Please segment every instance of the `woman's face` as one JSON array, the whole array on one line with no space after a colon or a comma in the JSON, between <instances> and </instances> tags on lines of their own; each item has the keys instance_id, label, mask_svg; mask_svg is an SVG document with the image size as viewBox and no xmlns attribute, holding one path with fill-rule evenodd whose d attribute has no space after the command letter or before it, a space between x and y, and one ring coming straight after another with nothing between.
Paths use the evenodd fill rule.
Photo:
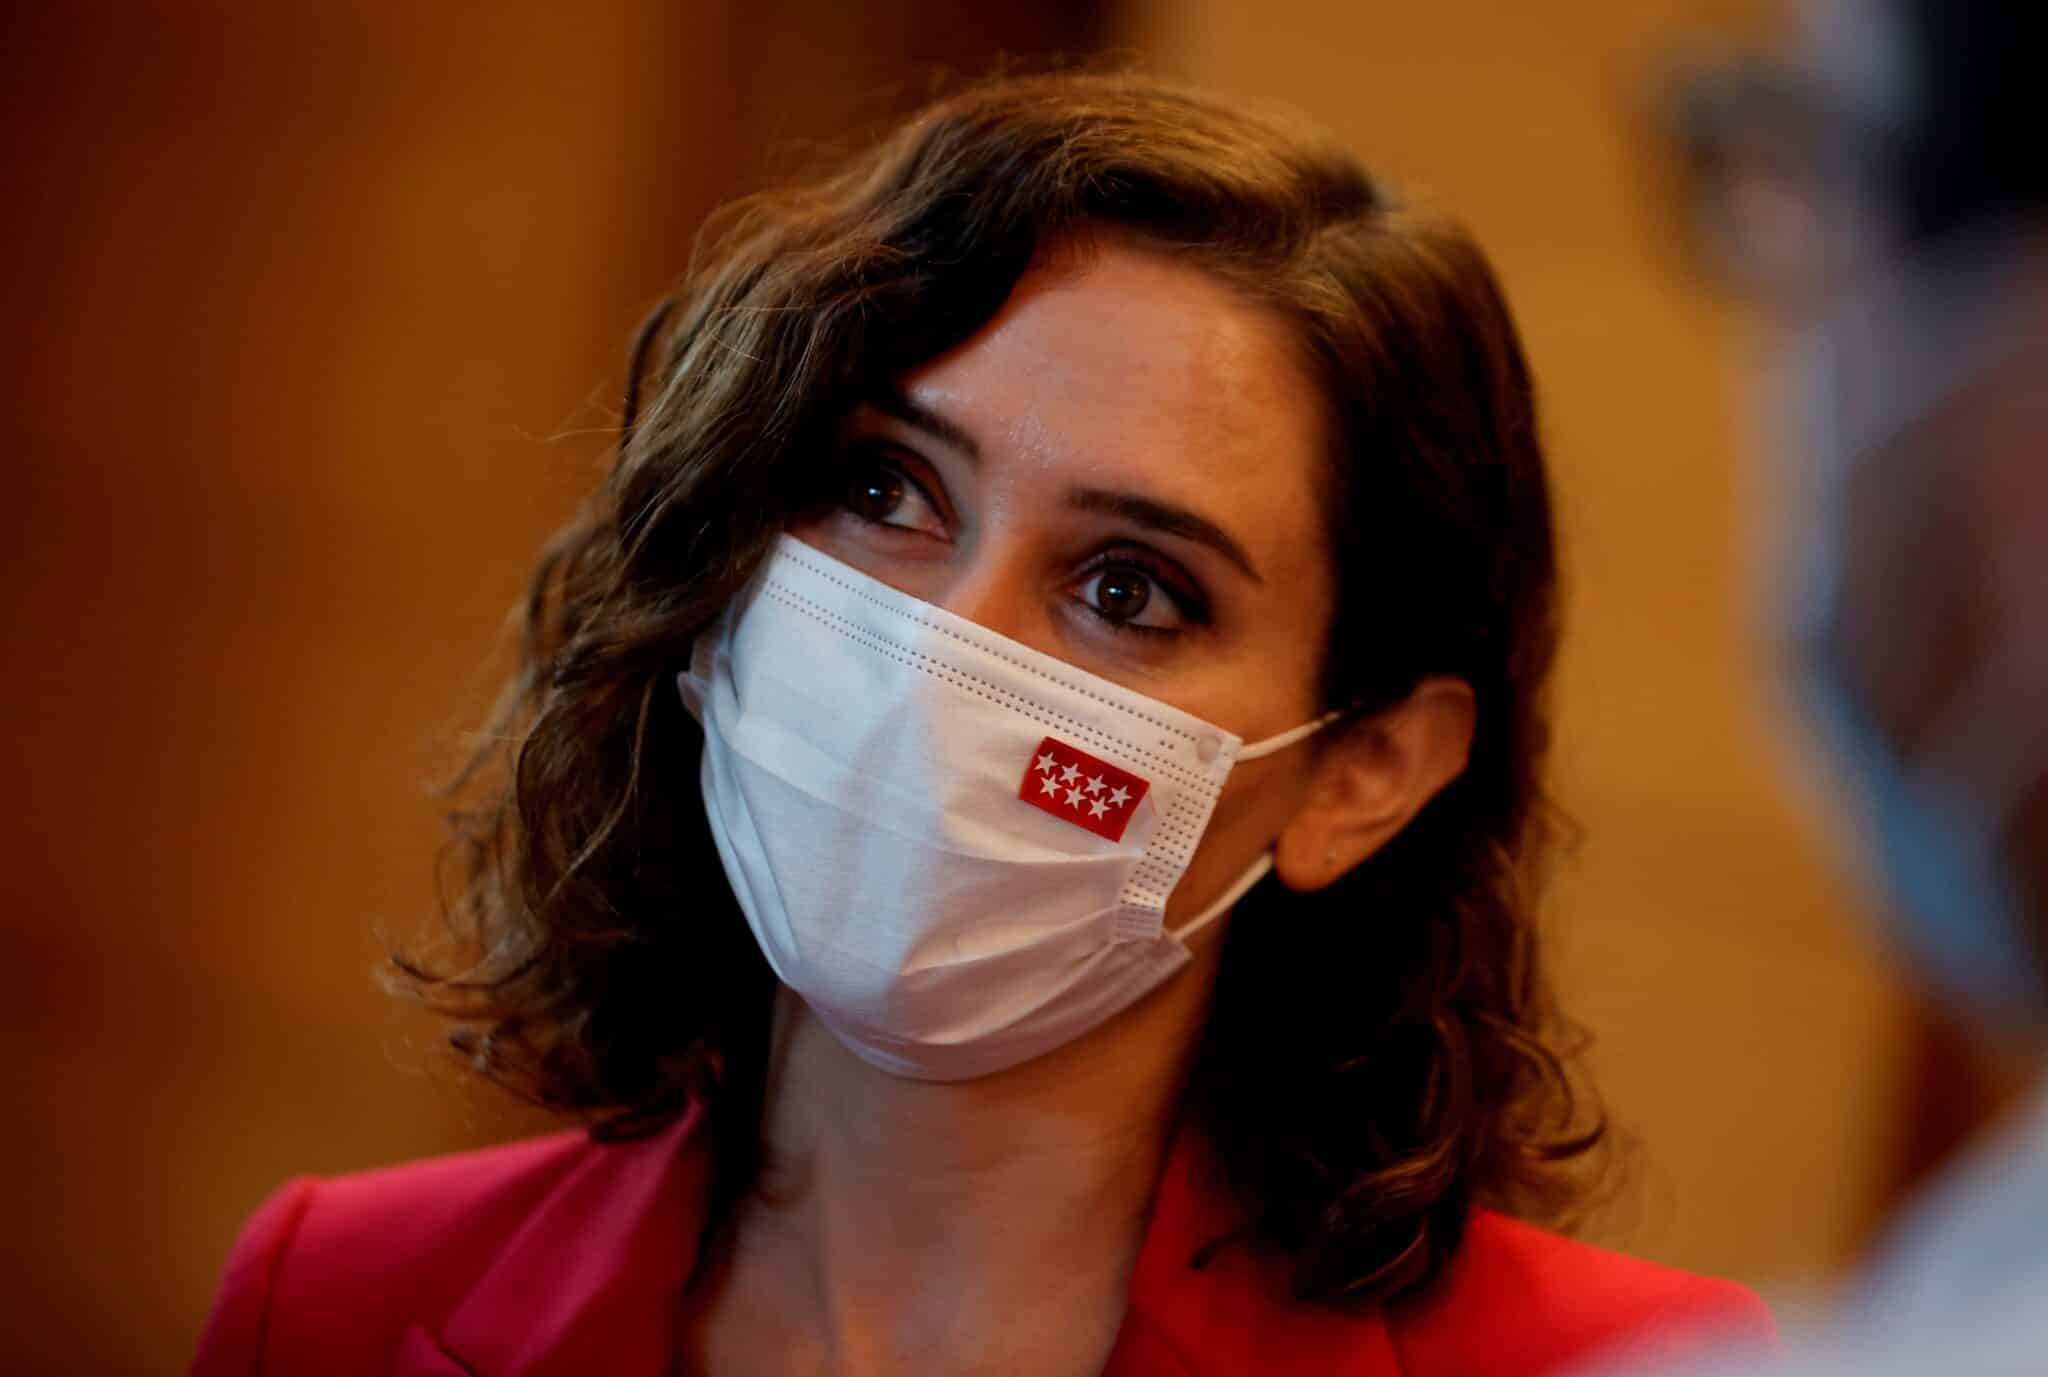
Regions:
<instances>
[{"instance_id":1,"label":"woman's face","mask_svg":"<svg viewBox=\"0 0 2048 1377\"><path fill-rule=\"evenodd\" d=\"M1329 442L1321 397L1296 357L1284 323L1198 270L1128 246L1105 242L1025 275L1000 313L962 346L900 378L895 395L871 398L851 415L838 437L836 505L795 525L792 534L880 580L1012 639L1255 740L1311 720L1320 710L1317 688L1335 594L1320 479ZM1271 844L1304 799L1312 751L1301 746L1234 769L1204 840L1168 908L1169 926L1195 914Z\"/></svg>"}]
</instances>

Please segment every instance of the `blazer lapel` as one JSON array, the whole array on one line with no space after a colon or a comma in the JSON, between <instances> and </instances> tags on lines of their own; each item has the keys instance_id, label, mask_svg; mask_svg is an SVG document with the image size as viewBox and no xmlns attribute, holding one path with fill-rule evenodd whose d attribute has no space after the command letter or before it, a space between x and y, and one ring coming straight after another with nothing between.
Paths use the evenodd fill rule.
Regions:
<instances>
[{"instance_id":1,"label":"blazer lapel","mask_svg":"<svg viewBox=\"0 0 2048 1377\"><path fill-rule=\"evenodd\" d=\"M708 1170L708 1150L694 1138L701 1112L693 1108L675 1125L645 1140L594 1146L530 1214L434 1336L417 1329L406 1335L393 1377L580 1377L594 1372L614 1377L660 1377L669 1362L680 1297L694 1260Z\"/></svg>"},{"instance_id":2,"label":"blazer lapel","mask_svg":"<svg viewBox=\"0 0 2048 1377\"><path fill-rule=\"evenodd\" d=\"M404 1331L391 1369L392 1377L476 1377L475 1372L456 1359L424 1328L416 1324Z\"/></svg>"},{"instance_id":3,"label":"blazer lapel","mask_svg":"<svg viewBox=\"0 0 2048 1377\"><path fill-rule=\"evenodd\" d=\"M661 1377L670 1360L682 1293L693 1264L709 1171L708 1146L696 1137L701 1113L694 1108L672 1127L649 1139L592 1148L530 1214L436 1333L417 1326L405 1333L391 1377ZM1403 1377L1382 1311L1345 1312L1292 1299L1282 1269L1240 1245L1225 1246L1199 1267L1194 1262L1204 1246L1232 1231L1235 1211L1196 1132L1183 1130L1170 1148L1131 1281L1126 1318L1103 1377L1236 1377L1313 1372L1331 1377Z\"/></svg>"},{"instance_id":4,"label":"blazer lapel","mask_svg":"<svg viewBox=\"0 0 2048 1377\"><path fill-rule=\"evenodd\" d=\"M1126 1320L1103 1377L1253 1377L1257 1374L1318 1373L1333 1377L1401 1377L1402 1370L1380 1308L1349 1312L1293 1299L1283 1267L1237 1243L1221 1247L1201 1267L1194 1264L1203 1247L1234 1231L1236 1212L1197 1133L1184 1127L1171 1146L1133 1274Z\"/></svg>"}]
</instances>

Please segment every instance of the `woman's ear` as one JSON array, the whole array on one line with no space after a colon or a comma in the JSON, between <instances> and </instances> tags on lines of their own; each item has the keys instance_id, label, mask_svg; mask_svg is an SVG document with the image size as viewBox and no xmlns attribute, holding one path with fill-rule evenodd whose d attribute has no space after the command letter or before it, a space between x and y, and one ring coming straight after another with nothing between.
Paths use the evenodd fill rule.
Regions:
<instances>
[{"instance_id":1,"label":"woman's ear","mask_svg":"<svg viewBox=\"0 0 2048 1377\"><path fill-rule=\"evenodd\" d=\"M1460 678L1434 677L1423 680L1404 702L1350 728L1324 749L1314 768L1306 800L1274 843L1274 868L1282 883L1294 891L1313 891L1334 882L1393 838L1436 794L1464 771L1476 722L1473 690Z\"/></svg>"}]
</instances>

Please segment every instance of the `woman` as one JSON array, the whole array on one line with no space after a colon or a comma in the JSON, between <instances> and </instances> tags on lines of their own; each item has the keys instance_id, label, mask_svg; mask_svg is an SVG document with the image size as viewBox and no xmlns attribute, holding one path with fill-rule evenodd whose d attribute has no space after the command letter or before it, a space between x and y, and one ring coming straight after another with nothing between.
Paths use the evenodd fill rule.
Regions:
<instances>
[{"instance_id":1,"label":"woman","mask_svg":"<svg viewBox=\"0 0 2048 1377\"><path fill-rule=\"evenodd\" d=\"M1559 1210L1602 1130L1576 1110L1551 1034L1527 882L1543 856L1543 692L1556 640L1555 554L1528 372L1490 269L1461 232L1398 208L1348 155L1313 136L1129 75L998 80L933 105L827 181L742 203L637 350L618 465L537 574L522 667L499 712L509 781L465 826L474 964L451 976L401 962L411 986L464 1023L455 1041L484 1073L599 1129L279 1192L239 1241L198 1362L205 1373L1538 1373L1607 1341L1702 1318L1768 1325L1748 1293L1567 1242L1507 1216Z\"/></svg>"}]
</instances>

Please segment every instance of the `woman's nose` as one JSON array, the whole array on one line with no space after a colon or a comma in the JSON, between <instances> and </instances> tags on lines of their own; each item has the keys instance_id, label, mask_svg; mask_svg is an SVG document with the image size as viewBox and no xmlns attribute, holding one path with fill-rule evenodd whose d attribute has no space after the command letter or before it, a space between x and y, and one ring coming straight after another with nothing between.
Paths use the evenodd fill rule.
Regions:
<instances>
[{"instance_id":1,"label":"woman's nose","mask_svg":"<svg viewBox=\"0 0 2048 1377\"><path fill-rule=\"evenodd\" d=\"M1038 581L1022 551L983 546L963 556L931 601L945 610L996 634L1039 649L1049 649L1039 644L1045 629L1043 611L1038 605Z\"/></svg>"}]
</instances>

